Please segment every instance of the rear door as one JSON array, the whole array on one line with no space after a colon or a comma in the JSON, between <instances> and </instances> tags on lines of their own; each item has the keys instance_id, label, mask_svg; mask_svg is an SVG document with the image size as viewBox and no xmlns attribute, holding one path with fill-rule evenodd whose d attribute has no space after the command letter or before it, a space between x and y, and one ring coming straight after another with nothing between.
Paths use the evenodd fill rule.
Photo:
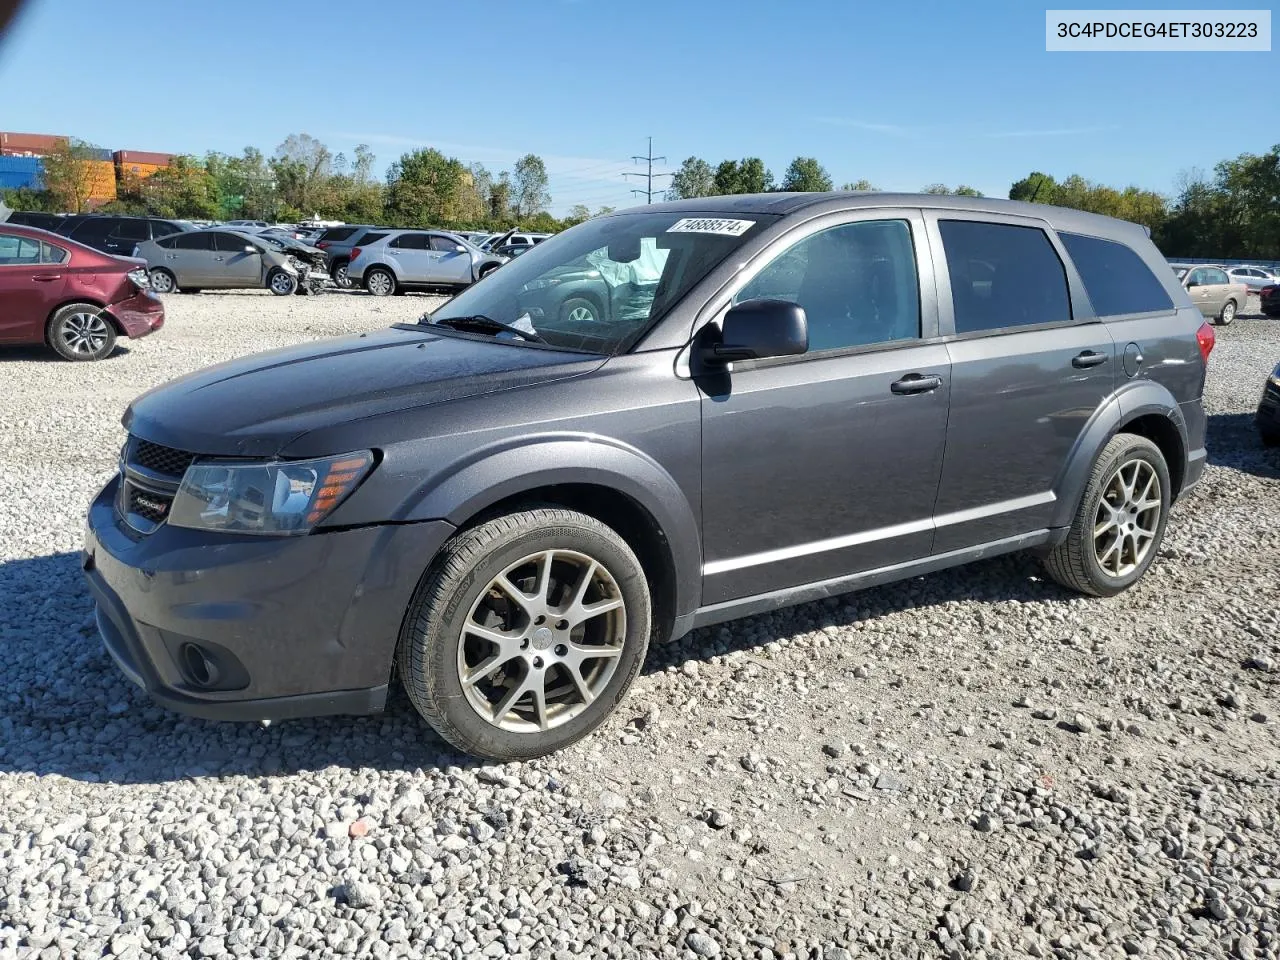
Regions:
<instances>
[{"instance_id":1,"label":"rear door","mask_svg":"<svg viewBox=\"0 0 1280 960\"><path fill-rule=\"evenodd\" d=\"M0 342L41 340L45 323L53 306L58 302L63 286L62 271L58 265L42 263L41 241L14 233L0 232ZM52 252L63 253L59 248L44 244Z\"/></svg>"},{"instance_id":2,"label":"rear door","mask_svg":"<svg viewBox=\"0 0 1280 960\"><path fill-rule=\"evenodd\" d=\"M433 265L429 245L429 236L424 233L405 233L391 239L387 245L388 259L395 268L399 279L403 282L412 283L424 283L439 282L433 279L432 272Z\"/></svg>"},{"instance_id":3,"label":"rear door","mask_svg":"<svg viewBox=\"0 0 1280 960\"><path fill-rule=\"evenodd\" d=\"M472 262L470 253L466 251L459 251L460 244L456 238L438 234L434 234L429 237L429 245L432 262L432 273L435 278L434 282L449 284L468 284L472 282Z\"/></svg>"},{"instance_id":4,"label":"rear door","mask_svg":"<svg viewBox=\"0 0 1280 960\"><path fill-rule=\"evenodd\" d=\"M1073 266L1046 223L1037 219L950 211L934 211L927 215L939 273L942 329L947 336L952 378L950 416L935 518L935 555L1047 528L1054 513L1055 483L1087 421L1114 388L1116 351L1108 327L1094 317Z\"/></svg>"},{"instance_id":5,"label":"rear door","mask_svg":"<svg viewBox=\"0 0 1280 960\"><path fill-rule=\"evenodd\" d=\"M257 288L263 285L263 258L261 250L248 239L228 232L215 232L213 262L218 281L217 286L233 288Z\"/></svg>"}]
</instances>

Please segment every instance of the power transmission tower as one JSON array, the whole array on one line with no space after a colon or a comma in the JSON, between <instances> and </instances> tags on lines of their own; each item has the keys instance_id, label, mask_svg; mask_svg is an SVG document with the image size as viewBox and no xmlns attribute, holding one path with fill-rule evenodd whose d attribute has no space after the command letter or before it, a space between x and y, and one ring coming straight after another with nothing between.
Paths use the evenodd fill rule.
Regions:
<instances>
[{"instance_id":1,"label":"power transmission tower","mask_svg":"<svg viewBox=\"0 0 1280 960\"><path fill-rule=\"evenodd\" d=\"M636 162L643 160L647 162L647 173L624 173L623 177L634 176L646 178L646 188L635 188L630 191L633 194L646 196L646 203L651 204L654 193L663 191L653 189L654 178L669 177L674 175L670 173L653 173L653 161L666 161L666 156L653 156L652 151L652 137L648 137L648 150L646 155L633 155L632 159Z\"/></svg>"}]
</instances>

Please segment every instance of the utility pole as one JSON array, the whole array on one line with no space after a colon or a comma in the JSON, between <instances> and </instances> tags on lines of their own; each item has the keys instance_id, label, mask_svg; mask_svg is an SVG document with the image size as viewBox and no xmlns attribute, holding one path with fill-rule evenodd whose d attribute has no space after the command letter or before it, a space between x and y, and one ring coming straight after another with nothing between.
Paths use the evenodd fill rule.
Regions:
<instances>
[{"instance_id":1,"label":"utility pole","mask_svg":"<svg viewBox=\"0 0 1280 960\"><path fill-rule=\"evenodd\" d=\"M636 162L643 160L647 162L647 173L623 173L624 178L630 176L646 177L646 188L635 188L630 191L634 194L646 196L646 203L652 204L652 197L655 192L661 192L654 189L653 182L655 178L674 176L670 173L653 173L653 161L666 161L666 156L653 156L652 151L652 139L651 135L648 139L648 150L646 155L633 155L632 159Z\"/></svg>"}]
</instances>

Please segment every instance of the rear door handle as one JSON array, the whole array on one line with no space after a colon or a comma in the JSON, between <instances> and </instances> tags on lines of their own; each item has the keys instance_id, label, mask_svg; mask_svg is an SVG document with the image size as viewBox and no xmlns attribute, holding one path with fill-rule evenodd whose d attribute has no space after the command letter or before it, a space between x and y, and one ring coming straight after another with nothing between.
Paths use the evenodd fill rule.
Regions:
<instances>
[{"instance_id":1,"label":"rear door handle","mask_svg":"<svg viewBox=\"0 0 1280 960\"><path fill-rule=\"evenodd\" d=\"M928 374L911 373L892 383L891 390L894 394L904 395L928 392L938 389L942 384L942 378L936 375Z\"/></svg>"},{"instance_id":2,"label":"rear door handle","mask_svg":"<svg viewBox=\"0 0 1280 960\"><path fill-rule=\"evenodd\" d=\"M1106 353L1087 350L1075 356L1071 361L1073 366L1077 368L1090 368L1104 363L1109 357Z\"/></svg>"},{"instance_id":3,"label":"rear door handle","mask_svg":"<svg viewBox=\"0 0 1280 960\"><path fill-rule=\"evenodd\" d=\"M42 275L33 275L32 280L36 282L49 282L61 279L61 275L55 274L46 274Z\"/></svg>"}]
</instances>

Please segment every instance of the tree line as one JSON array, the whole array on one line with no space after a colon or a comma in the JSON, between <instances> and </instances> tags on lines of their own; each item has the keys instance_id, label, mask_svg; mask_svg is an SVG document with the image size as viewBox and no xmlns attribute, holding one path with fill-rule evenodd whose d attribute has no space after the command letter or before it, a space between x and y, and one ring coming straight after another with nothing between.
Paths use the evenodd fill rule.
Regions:
<instances>
[{"instance_id":1,"label":"tree line","mask_svg":"<svg viewBox=\"0 0 1280 960\"><path fill-rule=\"evenodd\" d=\"M748 157L741 160L724 160L714 167L704 159L695 156L685 160L673 176L667 195L668 199L684 199L734 194L757 193L774 191L821 192L835 189L833 179L817 158L800 156L793 159L779 182L759 157ZM961 185L953 189L940 182L922 187L921 192L933 194L947 194L981 197L982 193L969 186ZM878 191L868 180L861 180L845 183L838 189L848 191Z\"/></svg>"},{"instance_id":2,"label":"tree line","mask_svg":"<svg viewBox=\"0 0 1280 960\"><path fill-rule=\"evenodd\" d=\"M115 199L97 208L102 212L200 220L255 219L291 223L312 217L367 223L462 229L520 229L554 232L593 216L586 206L576 205L564 219L549 214L551 199L545 162L532 153L518 159L509 170L493 171L478 162L468 165L429 146L402 154L380 179L374 172L375 158L367 145L358 145L351 157L335 153L315 137L302 133L289 135L269 157L255 147L246 147L240 155L209 152L204 157L182 156L146 175L121 169ZM88 209L101 164L92 144L70 139L43 158L42 189L4 190L4 200L14 209L56 212L81 212Z\"/></svg>"}]
</instances>

